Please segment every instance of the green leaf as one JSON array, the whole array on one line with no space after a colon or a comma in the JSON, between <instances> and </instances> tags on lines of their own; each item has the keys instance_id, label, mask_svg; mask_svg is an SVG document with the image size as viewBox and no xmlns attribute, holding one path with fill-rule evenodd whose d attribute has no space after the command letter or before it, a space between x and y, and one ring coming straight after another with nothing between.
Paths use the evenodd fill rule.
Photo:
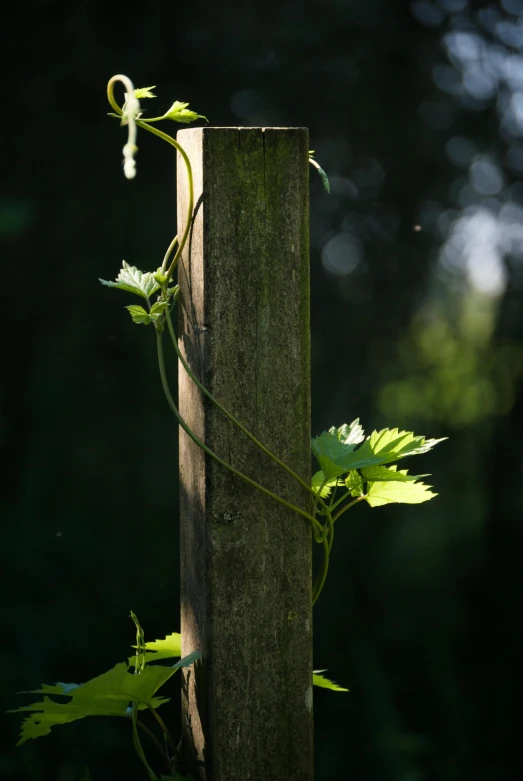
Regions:
<instances>
[{"instance_id":1,"label":"green leaf","mask_svg":"<svg viewBox=\"0 0 523 781\"><path fill-rule=\"evenodd\" d=\"M149 707L157 708L169 700L165 698L152 696L174 673L177 667L146 666L140 675L131 674L126 663L122 662L107 672L67 692L69 701L65 703L53 701L46 695L41 701L8 712L31 712L30 716L23 721L18 745L49 733L55 725L68 723L89 716L127 716L129 704L136 701L138 710L143 710ZM65 691L52 693L65 697ZM49 688L44 686L39 692L44 693Z\"/></svg>"},{"instance_id":2,"label":"green leaf","mask_svg":"<svg viewBox=\"0 0 523 781\"><path fill-rule=\"evenodd\" d=\"M312 440L311 448L318 461L324 475L328 480L341 475L348 471L344 464L354 449L364 438L363 430L359 424L358 418L349 425L345 424L338 428L332 427L328 432L324 431L321 435Z\"/></svg>"},{"instance_id":3,"label":"green leaf","mask_svg":"<svg viewBox=\"0 0 523 781\"><path fill-rule=\"evenodd\" d=\"M125 307L130 313L133 321L138 324L142 324L147 325L153 322L153 318L148 314L144 308L138 305L129 305Z\"/></svg>"},{"instance_id":4,"label":"green leaf","mask_svg":"<svg viewBox=\"0 0 523 781\"><path fill-rule=\"evenodd\" d=\"M153 641L145 644L146 653L144 655L145 664L171 658L181 657L181 635L177 633L173 633L162 640ZM201 651L197 650L192 652L184 657L172 667L168 667L175 670L181 667L188 666L202 657ZM136 655L128 659L129 666L133 667L136 666Z\"/></svg>"},{"instance_id":5,"label":"green leaf","mask_svg":"<svg viewBox=\"0 0 523 781\"><path fill-rule=\"evenodd\" d=\"M320 687L329 689L335 691L342 691L347 692L350 691L346 688L342 687L335 683L324 677L321 673L325 672L327 670L318 670L313 672L313 685Z\"/></svg>"},{"instance_id":6,"label":"green leaf","mask_svg":"<svg viewBox=\"0 0 523 781\"><path fill-rule=\"evenodd\" d=\"M139 88L134 90L134 97L138 99L149 98L155 98L156 96L150 91L156 88L156 86L151 86L144 88Z\"/></svg>"},{"instance_id":7,"label":"green leaf","mask_svg":"<svg viewBox=\"0 0 523 781\"><path fill-rule=\"evenodd\" d=\"M330 433L337 433L338 438L342 443L355 445L363 442L365 438L363 429L359 422L359 417L350 424L351 425L344 424L337 429L333 426L330 430Z\"/></svg>"},{"instance_id":8,"label":"green leaf","mask_svg":"<svg viewBox=\"0 0 523 781\"><path fill-rule=\"evenodd\" d=\"M152 319L157 319L169 306L168 302L164 301L158 301L153 304L150 311L150 315Z\"/></svg>"},{"instance_id":9,"label":"green leaf","mask_svg":"<svg viewBox=\"0 0 523 781\"><path fill-rule=\"evenodd\" d=\"M338 465L338 460L343 459L346 454L352 452L353 447L347 446L340 442L337 436L329 432L324 431L322 434L314 438L311 443L312 451L318 461L324 476L328 481L343 474L347 470L342 466Z\"/></svg>"},{"instance_id":10,"label":"green leaf","mask_svg":"<svg viewBox=\"0 0 523 781\"><path fill-rule=\"evenodd\" d=\"M421 482L415 482L418 476L409 476L406 470L396 471L396 465L389 468L384 467L379 469L387 471L386 480L370 480L371 474L376 472L376 468L362 469L362 476L367 481L367 490L365 494L365 499L371 507L381 506L392 503L419 504L434 498L437 494L430 491L430 487Z\"/></svg>"},{"instance_id":11,"label":"green leaf","mask_svg":"<svg viewBox=\"0 0 523 781\"><path fill-rule=\"evenodd\" d=\"M322 179L324 186L327 192L330 193L330 183L327 175L325 171L321 167L316 160L313 160L314 150L309 150L309 161L317 170L319 174Z\"/></svg>"},{"instance_id":12,"label":"green leaf","mask_svg":"<svg viewBox=\"0 0 523 781\"><path fill-rule=\"evenodd\" d=\"M381 465L393 462L408 456L421 454L427 452L433 447L448 438L426 440L424 436L415 435L411 432L396 429L384 429L379 432L375 431L367 438L361 447L351 457L344 459L344 464L353 469L359 469L365 467Z\"/></svg>"},{"instance_id":13,"label":"green leaf","mask_svg":"<svg viewBox=\"0 0 523 781\"><path fill-rule=\"evenodd\" d=\"M355 497L363 495L363 480L360 474L357 470L351 470L348 475L344 482L347 488L350 492L351 496Z\"/></svg>"},{"instance_id":14,"label":"green leaf","mask_svg":"<svg viewBox=\"0 0 523 781\"><path fill-rule=\"evenodd\" d=\"M379 432L374 431L356 451L354 445L344 444L332 433L337 429L332 429L328 432L324 432L312 442L312 449L317 458L324 473L328 478L341 475L352 470L381 465L393 462L408 456L424 453L446 438L426 440L424 436L416 436L412 432L400 431L396 429L385 429Z\"/></svg>"},{"instance_id":15,"label":"green leaf","mask_svg":"<svg viewBox=\"0 0 523 781\"><path fill-rule=\"evenodd\" d=\"M176 658L181 656L181 635L178 633L173 633L160 640L152 641L145 644L146 653L145 654L145 662L147 663L169 658ZM135 665L136 658L134 656L128 659L130 665Z\"/></svg>"},{"instance_id":16,"label":"green leaf","mask_svg":"<svg viewBox=\"0 0 523 781\"><path fill-rule=\"evenodd\" d=\"M200 650L196 650L184 657L171 668L170 669L176 670L184 667L189 666L202 657L202 653Z\"/></svg>"},{"instance_id":17,"label":"green leaf","mask_svg":"<svg viewBox=\"0 0 523 781\"><path fill-rule=\"evenodd\" d=\"M100 279L99 281L104 285L109 287L121 289L139 296L146 299L160 289L160 285L155 278L155 273L161 272L161 268L156 272L147 272L145 273L123 261L123 265L117 277L115 282Z\"/></svg>"},{"instance_id":18,"label":"green leaf","mask_svg":"<svg viewBox=\"0 0 523 781\"><path fill-rule=\"evenodd\" d=\"M311 482L311 486L312 490L316 493L320 492L320 496L324 498L328 497L331 493L333 487L337 484L338 480L337 478L333 478L325 481L325 477L323 471L317 471L313 476Z\"/></svg>"},{"instance_id":19,"label":"green leaf","mask_svg":"<svg viewBox=\"0 0 523 781\"><path fill-rule=\"evenodd\" d=\"M27 690L19 693L38 693L47 694L68 695L73 690L80 687L82 684L56 682L58 683L55 686L43 684L40 689L32 690Z\"/></svg>"},{"instance_id":20,"label":"green leaf","mask_svg":"<svg viewBox=\"0 0 523 781\"><path fill-rule=\"evenodd\" d=\"M398 467L372 466L371 467L363 468L361 470L362 477L360 477L360 482L376 481L389 482L402 482L415 481L421 478L429 476L429 474L409 475L407 470L396 471Z\"/></svg>"},{"instance_id":21,"label":"green leaf","mask_svg":"<svg viewBox=\"0 0 523 781\"><path fill-rule=\"evenodd\" d=\"M188 103L183 103L176 100L171 107L163 116L164 119L170 119L177 122L187 124L199 119L204 119L208 121L206 117L198 114L190 110L187 110Z\"/></svg>"},{"instance_id":22,"label":"green leaf","mask_svg":"<svg viewBox=\"0 0 523 781\"><path fill-rule=\"evenodd\" d=\"M321 167L318 167L317 169L320 176L322 180L326 192L330 194L330 182L326 173Z\"/></svg>"}]
</instances>

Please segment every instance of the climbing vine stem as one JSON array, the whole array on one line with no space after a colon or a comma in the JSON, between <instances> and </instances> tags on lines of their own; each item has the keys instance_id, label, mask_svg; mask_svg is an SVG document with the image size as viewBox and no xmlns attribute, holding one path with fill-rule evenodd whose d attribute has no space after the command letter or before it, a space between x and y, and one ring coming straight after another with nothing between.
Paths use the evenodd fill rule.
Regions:
<instances>
[{"instance_id":1,"label":"climbing vine stem","mask_svg":"<svg viewBox=\"0 0 523 781\"><path fill-rule=\"evenodd\" d=\"M196 435L181 416L170 390L166 373L164 358L162 338L162 333L157 332L156 336L157 342L157 348L158 362L163 391L169 406L180 426L191 439L196 444L208 455L234 475L289 509L309 520L318 533L322 534L323 528L316 518L306 511L292 504L258 483L232 466L214 452L200 439Z\"/></svg>"}]
</instances>

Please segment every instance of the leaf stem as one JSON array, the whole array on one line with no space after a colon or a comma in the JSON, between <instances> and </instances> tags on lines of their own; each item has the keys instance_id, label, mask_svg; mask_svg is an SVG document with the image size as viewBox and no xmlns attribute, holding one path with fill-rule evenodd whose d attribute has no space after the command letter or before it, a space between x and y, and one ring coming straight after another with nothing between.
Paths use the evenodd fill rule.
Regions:
<instances>
[{"instance_id":1,"label":"leaf stem","mask_svg":"<svg viewBox=\"0 0 523 781\"><path fill-rule=\"evenodd\" d=\"M330 509L332 513L346 498L347 498L351 495L351 491L350 490L346 492L337 500L337 501L330 506Z\"/></svg>"},{"instance_id":2,"label":"leaf stem","mask_svg":"<svg viewBox=\"0 0 523 781\"><path fill-rule=\"evenodd\" d=\"M173 752L173 755L176 759L177 753L177 748L170 732L162 718L159 714L156 709L151 706L148 707L161 728L163 733L167 740L170 745Z\"/></svg>"},{"instance_id":3,"label":"leaf stem","mask_svg":"<svg viewBox=\"0 0 523 781\"><path fill-rule=\"evenodd\" d=\"M329 565L329 557L330 551L328 539L324 538L322 541L324 555L321 568L315 580L312 598L312 606L316 603L319 597L327 577Z\"/></svg>"},{"instance_id":4,"label":"leaf stem","mask_svg":"<svg viewBox=\"0 0 523 781\"><path fill-rule=\"evenodd\" d=\"M149 765L145 756L137 731L137 703L133 701L132 710L132 720L133 740L133 744L138 755L145 767L150 780L151 781L158 781L157 776Z\"/></svg>"},{"instance_id":5,"label":"leaf stem","mask_svg":"<svg viewBox=\"0 0 523 781\"><path fill-rule=\"evenodd\" d=\"M164 274L166 269L169 257L171 254L178 241L178 234L173 239L168 248L165 254L161 269L162 274Z\"/></svg>"},{"instance_id":6,"label":"leaf stem","mask_svg":"<svg viewBox=\"0 0 523 781\"><path fill-rule=\"evenodd\" d=\"M321 544L328 538L328 544L324 549L324 558L318 586L313 604L318 598L326 578L328 567L328 556L331 548L334 535L334 530L331 512L320 495L321 491L317 493L309 486L286 464L279 459L250 433L227 409L222 406L192 372L179 348L170 313L166 311L166 316L169 333L176 354L186 372L197 386L215 405L221 411L255 444L265 453L300 483L309 493L314 495L314 509L311 516L306 515L313 523L313 531L315 540ZM326 526L319 523L315 517L315 510L319 500L323 506L326 517ZM275 495L255 483L251 483L260 489L287 506L285 502ZM300 512L298 508L291 506L295 511ZM243 475L243 479L247 479L247 482L252 482ZM225 465L232 471L231 465Z\"/></svg>"},{"instance_id":7,"label":"leaf stem","mask_svg":"<svg viewBox=\"0 0 523 781\"><path fill-rule=\"evenodd\" d=\"M344 513L349 509L366 498L364 495L358 497L344 507L335 515L334 516L332 520L334 522Z\"/></svg>"},{"instance_id":8,"label":"leaf stem","mask_svg":"<svg viewBox=\"0 0 523 781\"><path fill-rule=\"evenodd\" d=\"M326 477L322 482L318 491L317 492L311 491L314 495L314 500L312 512L312 516L316 517L316 513L317 509L318 501L321 497L321 493L323 489L327 482ZM317 542L321 542L325 536L325 527L323 527L322 536L321 534L321 539L316 539Z\"/></svg>"},{"instance_id":9,"label":"leaf stem","mask_svg":"<svg viewBox=\"0 0 523 781\"><path fill-rule=\"evenodd\" d=\"M137 719L136 722L136 726L142 730L150 739L158 750L161 755L165 765L167 769L171 769L171 764L168 756L164 748L156 736L144 723Z\"/></svg>"},{"instance_id":10,"label":"leaf stem","mask_svg":"<svg viewBox=\"0 0 523 781\"><path fill-rule=\"evenodd\" d=\"M194 198L193 192L194 192L192 168L188 157L182 146L171 136L161 131L154 127L149 126L146 121L140 120L136 120L136 125L161 138L175 148L180 154L186 167L189 187L189 201L187 210L188 214L184 231L180 240L177 251L167 272L168 281L171 278L176 267L186 242L191 227L193 214Z\"/></svg>"}]
</instances>

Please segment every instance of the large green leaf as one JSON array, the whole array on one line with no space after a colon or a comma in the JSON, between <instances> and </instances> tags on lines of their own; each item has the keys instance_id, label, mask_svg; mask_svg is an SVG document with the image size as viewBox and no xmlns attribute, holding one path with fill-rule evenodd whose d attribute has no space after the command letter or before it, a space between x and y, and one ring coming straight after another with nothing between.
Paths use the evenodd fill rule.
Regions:
<instances>
[{"instance_id":1,"label":"large green leaf","mask_svg":"<svg viewBox=\"0 0 523 781\"><path fill-rule=\"evenodd\" d=\"M175 666L150 665L144 668L138 675L130 672L127 663L123 662L101 675L94 678L82 685L70 684L43 685L41 689L34 690L30 693L50 694L68 698L69 702L56 702L46 695L41 701L8 712L31 712L30 716L23 721L18 746L29 740L49 734L53 726L68 723L89 716L128 716L130 703L136 702L138 711L148 708L157 708L170 700L167 698L154 696L157 690L181 667L191 664L202 655L197 651L180 660Z\"/></svg>"},{"instance_id":2,"label":"large green leaf","mask_svg":"<svg viewBox=\"0 0 523 781\"><path fill-rule=\"evenodd\" d=\"M145 273L123 261L122 267L115 281L99 280L103 285L114 288L121 289L139 296L143 298L148 298L158 290L160 289L160 285L154 277L155 273L161 272L161 268L154 272L147 272Z\"/></svg>"},{"instance_id":3,"label":"large green leaf","mask_svg":"<svg viewBox=\"0 0 523 781\"><path fill-rule=\"evenodd\" d=\"M390 463L411 455L421 454L427 452L440 442L448 438L434 439L427 439L423 436L416 435L412 432L400 431L396 429L384 429L379 432L375 431L369 436L354 455L353 463L349 464L351 468L359 468Z\"/></svg>"},{"instance_id":4,"label":"large green leaf","mask_svg":"<svg viewBox=\"0 0 523 781\"><path fill-rule=\"evenodd\" d=\"M175 672L174 668L158 666L146 667L140 675L131 674L126 663L122 662L107 672L73 689L49 692L55 695L67 696L70 700L64 703L55 701L46 696L40 701L9 712L31 712L30 716L23 721L18 746L29 740L49 734L53 726L68 723L89 716L127 716L130 703L137 702L137 708L141 710L151 707L156 708L168 701L166 698L153 696L160 686L164 684ZM33 692L46 694L51 687L44 686L40 689Z\"/></svg>"},{"instance_id":5,"label":"large green leaf","mask_svg":"<svg viewBox=\"0 0 523 781\"><path fill-rule=\"evenodd\" d=\"M350 691L346 688L342 687L335 683L324 677L321 673L325 672L327 670L318 670L313 672L313 685L320 687L329 689L335 691L342 691L347 692Z\"/></svg>"},{"instance_id":6,"label":"large green leaf","mask_svg":"<svg viewBox=\"0 0 523 781\"><path fill-rule=\"evenodd\" d=\"M396 471L396 465L389 468L385 467L362 469L362 475L367 485L367 489L364 495L365 499L371 507L380 506L392 503L418 504L429 500L438 495L430 490L431 486L428 486L421 482L415 482L419 476L409 476L407 470ZM379 473L384 479L372 479Z\"/></svg>"},{"instance_id":7,"label":"large green leaf","mask_svg":"<svg viewBox=\"0 0 523 781\"><path fill-rule=\"evenodd\" d=\"M424 453L446 438L428 440L424 437L415 435L411 432L401 431L397 429L385 429L379 432L374 431L363 443L359 448L355 449L357 443L350 444L342 442L334 432L341 430L332 429L328 432L324 432L312 442L312 449L319 462L323 472L329 478L339 476L353 470L382 465L396 461L408 456Z\"/></svg>"}]
</instances>

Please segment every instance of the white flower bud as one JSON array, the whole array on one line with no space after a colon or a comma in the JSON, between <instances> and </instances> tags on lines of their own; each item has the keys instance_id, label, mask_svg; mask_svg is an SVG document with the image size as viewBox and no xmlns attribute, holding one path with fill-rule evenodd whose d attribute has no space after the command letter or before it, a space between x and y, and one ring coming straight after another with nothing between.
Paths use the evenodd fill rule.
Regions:
<instances>
[{"instance_id":1,"label":"white flower bud","mask_svg":"<svg viewBox=\"0 0 523 781\"><path fill-rule=\"evenodd\" d=\"M136 164L134 159L128 159L124 161L124 174L127 179L131 179L135 178L136 174Z\"/></svg>"},{"instance_id":2,"label":"white flower bud","mask_svg":"<svg viewBox=\"0 0 523 781\"><path fill-rule=\"evenodd\" d=\"M137 131L136 119L140 116L140 104L134 93L135 92L133 84L127 76L120 74L111 79L111 83L117 80L123 84L125 89L125 101L122 110L122 125L128 125L128 139L127 143L123 148L124 162L124 173L127 179L133 179L136 175L136 165L134 157L138 150L135 143L136 139Z\"/></svg>"},{"instance_id":3,"label":"white flower bud","mask_svg":"<svg viewBox=\"0 0 523 781\"><path fill-rule=\"evenodd\" d=\"M134 144L128 143L123 147L124 163L124 173L127 179L135 178L136 174L136 164L134 159L134 155L137 151L137 148Z\"/></svg>"}]
</instances>

